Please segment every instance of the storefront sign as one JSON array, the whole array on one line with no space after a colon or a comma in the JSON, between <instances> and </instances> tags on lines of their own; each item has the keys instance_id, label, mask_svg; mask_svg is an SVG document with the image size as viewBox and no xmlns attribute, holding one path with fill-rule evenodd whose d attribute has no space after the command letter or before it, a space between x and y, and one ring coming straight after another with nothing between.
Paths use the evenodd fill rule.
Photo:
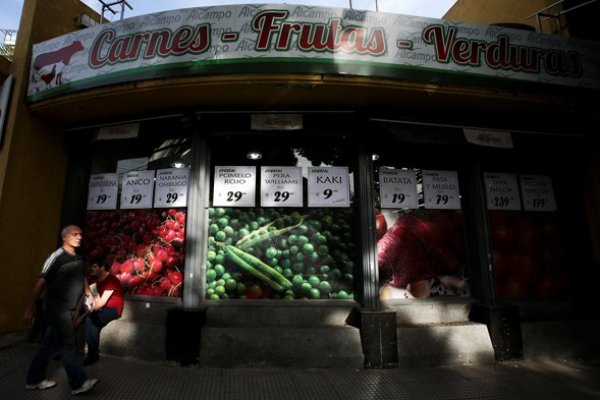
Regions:
<instances>
[{"instance_id":1,"label":"storefront sign","mask_svg":"<svg viewBox=\"0 0 600 400\"><path fill-rule=\"evenodd\" d=\"M0 88L0 150L3 142L5 128L7 123L8 109L12 91L12 88L14 80L13 75L9 75L2 84Z\"/></svg>"},{"instance_id":2,"label":"storefront sign","mask_svg":"<svg viewBox=\"0 0 600 400\"><path fill-rule=\"evenodd\" d=\"M389 169L381 168L379 172L379 176L380 198L381 208L394 208L403 209L408 208L413 209L418 208L417 185L416 175L414 170Z\"/></svg>"},{"instance_id":3,"label":"storefront sign","mask_svg":"<svg viewBox=\"0 0 600 400\"><path fill-rule=\"evenodd\" d=\"M303 207L303 192L301 167L281 167L263 166L261 169L261 207Z\"/></svg>"},{"instance_id":4,"label":"storefront sign","mask_svg":"<svg viewBox=\"0 0 600 400\"><path fill-rule=\"evenodd\" d=\"M252 166L215 166L213 193L213 207L254 207L256 202L255 200L256 194L256 167Z\"/></svg>"},{"instance_id":5,"label":"storefront sign","mask_svg":"<svg viewBox=\"0 0 600 400\"><path fill-rule=\"evenodd\" d=\"M513 148L512 136L510 132L495 131L487 130L468 129L464 128L463 132L467 142L477 145L484 146L502 148Z\"/></svg>"},{"instance_id":6,"label":"storefront sign","mask_svg":"<svg viewBox=\"0 0 600 400\"><path fill-rule=\"evenodd\" d=\"M139 131L139 123L131 123L133 124L120 125L101 127L98 132L96 140L103 140L126 139L134 138L138 137Z\"/></svg>"},{"instance_id":7,"label":"storefront sign","mask_svg":"<svg viewBox=\"0 0 600 400\"><path fill-rule=\"evenodd\" d=\"M160 169L156 171L156 178L154 192L154 208L168 208L187 207L187 193L190 168L170 168L168 169Z\"/></svg>"},{"instance_id":8,"label":"storefront sign","mask_svg":"<svg viewBox=\"0 0 600 400\"><path fill-rule=\"evenodd\" d=\"M117 173L109 173L105 174L92 174L90 177L88 193L87 210L113 210L117 208L117 200L119 181Z\"/></svg>"},{"instance_id":9,"label":"storefront sign","mask_svg":"<svg viewBox=\"0 0 600 400\"><path fill-rule=\"evenodd\" d=\"M558 210L557 209L552 184L550 177L545 175L520 175L520 182L523 201L523 209L526 211L547 211L549 212Z\"/></svg>"},{"instance_id":10,"label":"storefront sign","mask_svg":"<svg viewBox=\"0 0 600 400\"><path fill-rule=\"evenodd\" d=\"M253 114L251 117L251 130L282 130L286 131L303 129L303 122L301 114Z\"/></svg>"},{"instance_id":11,"label":"storefront sign","mask_svg":"<svg viewBox=\"0 0 600 400\"><path fill-rule=\"evenodd\" d=\"M155 170L145 171L131 171L124 174L122 178L121 186L120 209L145 209L152 208L153 200Z\"/></svg>"},{"instance_id":12,"label":"storefront sign","mask_svg":"<svg viewBox=\"0 0 600 400\"><path fill-rule=\"evenodd\" d=\"M257 5L232 5L189 8L139 16L74 32L35 45L33 49L27 100L33 101L88 88L172 76L213 74L218 66L218 73L281 73L283 67L287 73L333 74L406 79L407 73L416 80L428 81L447 74L460 83L472 84L473 75L490 79L498 85L514 80L587 88L600 88L599 71L600 43L555 35L542 34L494 26L474 25L429 18L349 9L283 4Z\"/></svg>"},{"instance_id":13,"label":"storefront sign","mask_svg":"<svg viewBox=\"0 0 600 400\"><path fill-rule=\"evenodd\" d=\"M488 210L521 210L521 204L517 178L516 174L502 173L484 173L484 179L486 188L487 206Z\"/></svg>"},{"instance_id":14,"label":"storefront sign","mask_svg":"<svg viewBox=\"0 0 600 400\"><path fill-rule=\"evenodd\" d=\"M434 209L460 209L461 207L458 179L458 175L456 171L440 171L422 170L425 208Z\"/></svg>"},{"instance_id":15,"label":"storefront sign","mask_svg":"<svg viewBox=\"0 0 600 400\"><path fill-rule=\"evenodd\" d=\"M348 167L308 167L308 207L350 207Z\"/></svg>"}]
</instances>

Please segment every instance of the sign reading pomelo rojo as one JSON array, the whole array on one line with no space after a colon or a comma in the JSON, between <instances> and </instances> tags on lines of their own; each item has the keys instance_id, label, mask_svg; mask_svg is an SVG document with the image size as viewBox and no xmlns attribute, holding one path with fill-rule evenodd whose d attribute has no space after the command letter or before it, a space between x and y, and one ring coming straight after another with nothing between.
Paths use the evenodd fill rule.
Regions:
<instances>
[{"instance_id":1,"label":"sign reading pomelo rojo","mask_svg":"<svg viewBox=\"0 0 600 400\"><path fill-rule=\"evenodd\" d=\"M456 171L424 170L422 171L424 202L425 208L432 209L461 209L458 175Z\"/></svg>"},{"instance_id":2,"label":"sign reading pomelo rojo","mask_svg":"<svg viewBox=\"0 0 600 400\"><path fill-rule=\"evenodd\" d=\"M155 170L144 170L142 171L131 171L124 174L121 181L121 186L120 209L145 209L152 208L154 187Z\"/></svg>"},{"instance_id":3,"label":"sign reading pomelo rojo","mask_svg":"<svg viewBox=\"0 0 600 400\"><path fill-rule=\"evenodd\" d=\"M350 207L350 197L348 167L308 167L308 207Z\"/></svg>"},{"instance_id":4,"label":"sign reading pomelo rojo","mask_svg":"<svg viewBox=\"0 0 600 400\"><path fill-rule=\"evenodd\" d=\"M261 166L261 207L303 207L303 190L302 167L291 167Z\"/></svg>"},{"instance_id":5,"label":"sign reading pomelo rojo","mask_svg":"<svg viewBox=\"0 0 600 400\"><path fill-rule=\"evenodd\" d=\"M154 192L154 208L170 208L187 207L187 193L190 168L169 168L167 169L160 169L156 171L156 178Z\"/></svg>"},{"instance_id":6,"label":"sign reading pomelo rojo","mask_svg":"<svg viewBox=\"0 0 600 400\"><path fill-rule=\"evenodd\" d=\"M487 206L487 210L521 210L521 200L518 187L517 175L509 173L484 173L484 178L486 190Z\"/></svg>"},{"instance_id":7,"label":"sign reading pomelo rojo","mask_svg":"<svg viewBox=\"0 0 600 400\"><path fill-rule=\"evenodd\" d=\"M407 73L415 80L437 80L446 73L460 83L473 84L473 75L489 80L477 84L502 86L508 80L516 80L588 88L600 88L598 57L600 53L600 43L501 27L455 23L443 20L371 11L286 4L253 4L189 8L139 16L74 32L34 45L27 97L33 102L69 92L119 83L186 75L192 76L229 73L279 73L284 65L286 73L334 74L406 79Z\"/></svg>"},{"instance_id":8,"label":"sign reading pomelo rojo","mask_svg":"<svg viewBox=\"0 0 600 400\"><path fill-rule=\"evenodd\" d=\"M380 168L379 175L380 200L381 208L404 209L414 209L418 208L417 183L415 171L411 169L404 170L400 169Z\"/></svg>"},{"instance_id":9,"label":"sign reading pomelo rojo","mask_svg":"<svg viewBox=\"0 0 600 400\"><path fill-rule=\"evenodd\" d=\"M520 174L520 183L523 202L523 209L526 211L556 211L557 209L552 183L550 176L544 175L536 175Z\"/></svg>"},{"instance_id":10,"label":"sign reading pomelo rojo","mask_svg":"<svg viewBox=\"0 0 600 400\"><path fill-rule=\"evenodd\" d=\"M213 190L213 207L254 207L256 202L256 166L215 166Z\"/></svg>"},{"instance_id":11,"label":"sign reading pomelo rojo","mask_svg":"<svg viewBox=\"0 0 600 400\"><path fill-rule=\"evenodd\" d=\"M87 210L115 210L117 207L117 201L119 182L118 174L114 173L108 173L106 174L91 174L89 184L88 193Z\"/></svg>"}]
</instances>

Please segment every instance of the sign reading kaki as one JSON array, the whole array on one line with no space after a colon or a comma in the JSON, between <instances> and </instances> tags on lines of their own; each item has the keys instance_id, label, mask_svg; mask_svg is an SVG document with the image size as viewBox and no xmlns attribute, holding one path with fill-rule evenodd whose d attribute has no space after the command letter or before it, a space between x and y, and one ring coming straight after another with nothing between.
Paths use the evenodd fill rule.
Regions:
<instances>
[{"instance_id":1,"label":"sign reading kaki","mask_svg":"<svg viewBox=\"0 0 600 400\"><path fill-rule=\"evenodd\" d=\"M283 62L287 72L376 76L390 78L403 77L407 69L418 79L427 80L431 76L447 72L468 82L473 74L494 79L510 79L579 87L600 88L600 43L506 28L452 23L448 21L404 15L347 9L282 4L272 5L237 5L191 8L145 15L78 31L35 45L33 49L28 95L29 102L79 90L118 83L163 77L214 73L217 64L219 73L279 72Z\"/></svg>"}]
</instances>

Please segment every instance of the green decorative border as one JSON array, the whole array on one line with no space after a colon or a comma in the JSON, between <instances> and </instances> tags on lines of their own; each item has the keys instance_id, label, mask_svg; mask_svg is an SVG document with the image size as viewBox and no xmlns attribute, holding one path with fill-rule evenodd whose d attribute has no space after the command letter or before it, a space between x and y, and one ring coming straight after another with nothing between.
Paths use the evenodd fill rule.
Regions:
<instances>
[{"instance_id":1,"label":"green decorative border","mask_svg":"<svg viewBox=\"0 0 600 400\"><path fill-rule=\"evenodd\" d=\"M433 69L390 63L321 58L273 57L259 57L255 58L242 58L219 60L205 60L144 66L111 73L107 73L65 84L26 97L29 104L75 92L123 83L130 83L161 78L203 76L249 73L280 73L339 75L414 81L441 84L449 84L497 89L518 90L530 90L546 93L565 93L593 89L561 87L544 83L490 76L485 76L457 71Z\"/></svg>"}]
</instances>

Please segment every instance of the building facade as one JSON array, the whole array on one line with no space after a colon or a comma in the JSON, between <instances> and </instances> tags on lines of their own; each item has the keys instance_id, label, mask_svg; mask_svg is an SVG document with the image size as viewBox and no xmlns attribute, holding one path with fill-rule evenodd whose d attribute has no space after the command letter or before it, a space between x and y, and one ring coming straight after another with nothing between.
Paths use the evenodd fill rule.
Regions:
<instances>
[{"instance_id":1,"label":"building facade","mask_svg":"<svg viewBox=\"0 0 600 400\"><path fill-rule=\"evenodd\" d=\"M72 23L96 14L77 1L45 2L27 1L24 8L14 59L5 76L15 80L5 114L0 206L6 275L1 319L3 334L25 331L20 319L31 285L63 224L78 223L85 231L85 263L108 263L128 291L125 317L106 328L103 351L152 359L172 358L203 365L397 366L454 362L488 362L548 352L580 354L590 346L559 335L568 327L584 328L592 338L598 326L594 288L600 251L597 211L600 194L594 100L600 87L599 42L492 25L482 25L367 11L295 5L237 5L173 10L80 29ZM553 331L562 342L540 340L539 330Z\"/></svg>"}]
</instances>

